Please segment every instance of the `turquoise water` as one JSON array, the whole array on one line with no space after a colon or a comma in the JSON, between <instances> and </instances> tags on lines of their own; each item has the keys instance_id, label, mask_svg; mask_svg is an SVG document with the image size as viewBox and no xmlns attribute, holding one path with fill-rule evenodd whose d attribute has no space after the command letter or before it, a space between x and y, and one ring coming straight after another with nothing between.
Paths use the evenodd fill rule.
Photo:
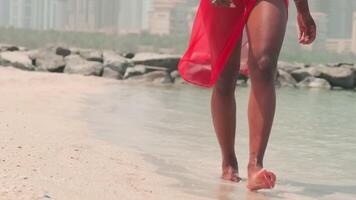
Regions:
<instances>
[{"instance_id":1,"label":"turquoise water","mask_svg":"<svg viewBox=\"0 0 356 200\"><path fill-rule=\"evenodd\" d=\"M319 199L323 200L340 199L356 199L356 92L350 91L338 91L295 89L279 89L277 93L278 97L276 118L265 159L265 167L274 171L278 177L278 184L274 190L255 193L248 192L245 188L245 182L233 184L219 180L220 166L220 153L211 122L210 105L211 90L197 88L189 85L168 87L127 85L118 84L108 86L110 92L88 99L92 107L85 111L84 116L99 138L137 149L146 159L157 167L157 173L174 178L179 182L171 187L192 194L218 200L240 199L253 200L304 199ZM246 170L248 154L248 131L246 115L248 88L237 88L237 135L236 146L240 169L240 175L246 179Z\"/></svg>"}]
</instances>

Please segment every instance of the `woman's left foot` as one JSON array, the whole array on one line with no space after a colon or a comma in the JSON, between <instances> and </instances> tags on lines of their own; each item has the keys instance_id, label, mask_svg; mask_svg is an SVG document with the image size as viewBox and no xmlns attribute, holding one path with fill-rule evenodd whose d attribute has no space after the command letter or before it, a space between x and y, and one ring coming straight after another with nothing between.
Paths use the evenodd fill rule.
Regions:
<instances>
[{"instance_id":1,"label":"woman's left foot","mask_svg":"<svg viewBox=\"0 0 356 200\"><path fill-rule=\"evenodd\" d=\"M252 191L254 191L262 189L270 189L274 188L276 180L276 177L274 173L265 169L261 168L259 169L249 169L249 176L247 186L247 188L251 190Z\"/></svg>"}]
</instances>

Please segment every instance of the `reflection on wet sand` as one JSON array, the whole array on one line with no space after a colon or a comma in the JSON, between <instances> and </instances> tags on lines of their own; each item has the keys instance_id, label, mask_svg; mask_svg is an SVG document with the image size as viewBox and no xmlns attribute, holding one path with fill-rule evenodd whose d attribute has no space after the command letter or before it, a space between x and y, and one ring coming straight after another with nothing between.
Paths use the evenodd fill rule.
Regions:
<instances>
[{"instance_id":1,"label":"reflection on wet sand","mask_svg":"<svg viewBox=\"0 0 356 200\"><path fill-rule=\"evenodd\" d=\"M241 199L245 200L270 200L269 198L262 193L248 191L247 189L241 189L234 185L225 183L221 183L218 187L217 198L217 200L231 200L236 199L236 196L246 197ZM239 184L243 184L244 187L244 184L243 183L239 183ZM240 195L237 194L240 193Z\"/></svg>"}]
</instances>

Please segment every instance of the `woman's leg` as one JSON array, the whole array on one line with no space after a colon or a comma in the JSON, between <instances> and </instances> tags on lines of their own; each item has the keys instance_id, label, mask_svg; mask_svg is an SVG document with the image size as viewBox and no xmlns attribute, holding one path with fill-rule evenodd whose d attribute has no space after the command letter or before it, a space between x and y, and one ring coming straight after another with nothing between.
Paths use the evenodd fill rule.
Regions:
<instances>
[{"instance_id":1,"label":"woman's leg","mask_svg":"<svg viewBox=\"0 0 356 200\"><path fill-rule=\"evenodd\" d=\"M249 40L249 59L248 63L250 71L251 81L251 89L249 101L248 112L250 139L248 174L249 178L248 187L253 190L265 188L270 188L274 187L275 181L275 175L271 172L263 170L263 160L271 129L275 112L276 97L275 92L275 87L276 67L280 51L283 41L285 33L287 18L287 9L283 0L258 0L256 5L250 14L247 26L247 33Z\"/></svg>"},{"instance_id":2,"label":"woman's leg","mask_svg":"<svg viewBox=\"0 0 356 200\"><path fill-rule=\"evenodd\" d=\"M217 82L214 86L211 99L211 107L212 117L213 123L218 140L221 148L222 156L222 178L226 180L236 181L236 182L240 181L238 174L238 166L234 148L235 140L236 118L236 108L235 95L236 79L240 64L241 44L241 39L237 44L235 48L227 62Z\"/></svg>"}]
</instances>

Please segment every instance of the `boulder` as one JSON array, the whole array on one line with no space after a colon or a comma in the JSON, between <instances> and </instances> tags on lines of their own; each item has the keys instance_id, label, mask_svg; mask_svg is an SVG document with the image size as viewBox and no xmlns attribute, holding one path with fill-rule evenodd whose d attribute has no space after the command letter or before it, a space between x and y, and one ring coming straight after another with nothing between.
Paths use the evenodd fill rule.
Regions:
<instances>
[{"instance_id":1,"label":"boulder","mask_svg":"<svg viewBox=\"0 0 356 200\"><path fill-rule=\"evenodd\" d=\"M92 49L80 49L79 51L79 55L83 58L89 61L103 62L103 52L98 50Z\"/></svg>"},{"instance_id":2,"label":"boulder","mask_svg":"<svg viewBox=\"0 0 356 200\"><path fill-rule=\"evenodd\" d=\"M56 50L56 55L62 56L65 57L71 55L71 50L68 48L61 47L57 47Z\"/></svg>"},{"instance_id":3,"label":"boulder","mask_svg":"<svg viewBox=\"0 0 356 200\"><path fill-rule=\"evenodd\" d=\"M277 68L280 70L282 70L288 73L290 73L297 70L305 68L305 65L302 63L291 63L283 61L278 61Z\"/></svg>"},{"instance_id":4,"label":"boulder","mask_svg":"<svg viewBox=\"0 0 356 200\"><path fill-rule=\"evenodd\" d=\"M101 76L103 71L103 64L99 62L92 61L88 61L84 59L78 55L72 55L65 57L65 59L66 65L64 71L65 73L74 74L81 74L87 76L93 75L96 76Z\"/></svg>"},{"instance_id":5,"label":"boulder","mask_svg":"<svg viewBox=\"0 0 356 200\"><path fill-rule=\"evenodd\" d=\"M175 79L179 77L180 77L180 73L177 71L179 70L175 70L171 72L170 75L173 79Z\"/></svg>"},{"instance_id":6,"label":"boulder","mask_svg":"<svg viewBox=\"0 0 356 200\"><path fill-rule=\"evenodd\" d=\"M291 76L298 82L303 81L305 78L310 77L318 77L320 74L320 67L318 66L311 66L313 67L309 67L296 70L291 72Z\"/></svg>"},{"instance_id":7,"label":"boulder","mask_svg":"<svg viewBox=\"0 0 356 200\"><path fill-rule=\"evenodd\" d=\"M327 80L319 78L311 77L307 77L302 81L297 84L298 87L303 88L319 88L330 89L331 87L331 86Z\"/></svg>"},{"instance_id":8,"label":"boulder","mask_svg":"<svg viewBox=\"0 0 356 200\"><path fill-rule=\"evenodd\" d=\"M167 71L153 71L151 72L150 72L140 76L134 76L129 78L128 80L132 81L132 80L140 82L150 82L162 84L173 83L174 81L170 75Z\"/></svg>"},{"instance_id":9,"label":"boulder","mask_svg":"<svg viewBox=\"0 0 356 200\"><path fill-rule=\"evenodd\" d=\"M107 78L115 79L119 79L119 80L123 79L123 75L119 72L118 73L117 69L109 67L105 67L104 66L103 71L102 77Z\"/></svg>"},{"instance_id":10,"label":"boulder","mask_svg":"<svg viewBox=\"0 0 356 200\"><path fill-rule=\"evenodd\" d=\"M173 71L177 69L178 64L181 58L181 56L179 55L168 54L148 53L137 53L132 59L134 63L134 64L138 64L155 66L164 67L168 69L169 71Z\"/></svg>"},{"instance_id":11,"label":"boulder","mask_svg":"<svg viewBox=\"0 0 356 200\"><path fill-rule=\"evenodd\" d=\"M30 50L26 52L27 56L32 60L32 64L35 65L35 63L37 56L40 51L41 50L35 49L31 50Z\"/></svg>"},{"instance_id":12,"label":"boulder","mask_svg":"<svg viewBox=\"0 0 356 200\"><path fill-rule=\"evenodd\" d=\"M276 81L276 85L280 86L281 87L295 87L297 83L295 79L293 78L291 74L281 69L278 69L277 77Z\"/></svg>"},{"instance_id":13,"label":"boulder","mask_svg":"<svg viewBox=\"0 0 356 200\"><path fill-rule=\"evenodd\" d=\"M327 66L332 67L343 67L350 66L354 66L354 63L331 63L327 64Z\"/></svg>"},{"instance_id":14,"label":"boulder","mask_svg":"<svg viewBox=\"0 0 356 200\"><path fill-rule=\"evenodd\" d=\"M321 73L318 77L325 79L330 83L332 87L341 87L345 89L353 89L355 86L355 74L353 70L349 68L343 67L323 67L321 68L320 69Z\"/></svg>"},{"instance_id":15,"label":"boulder","mask_svg":"<svg viewBox=\"0 0 356 200\"><path fill-rule=\"evenodd\" d=\"M38 71L58 72L63 72L65 67L65 63L63 57L56 54L51 50L47 49L36 51L38 52L31 56L34 60L34 62Z\"/></svg>"},{"instance_id":16,"label":"boulder","mask_svg":"<svg viewBox=\"0 0 356 200\"><path fill-rule=\"evenodd\" d=\"M174 83L175 80L172 78L168 72L165 72L164 76L162 77L157 78L153 80L153 83L164 84L169 84ZM153 73L152 71L151 73Z\"/></svg>"},{"instance_id":17,"label":"boulder","mask_svg":"<svg viewBox=\"0 0 356 200\"><path fill-rule=\"evenodd\" d=\"M136 56L135 55L134 53L121 53L120 55L126 58L131 59Z\"/></svg>"},{"instance_id":18,"label":"boulder","mask_svg":"<svg viewBox=\"0 0 356 200\"><path fill-rule=\"evenodd\" d=\"M146 66L146 70L148 74L148 72L157 71L167 71L168 73L168 69L164 67L150 66Z\"/></svg>"},{"instance_id":19,"label":"boulder","mask_svg":"<svg viewBox=\"0 0 356 200\"><path fill-rule=\"evenodd\" d=\"M3 51L19 51L20 49L20 47L12 45L6 44L0 44L0 52Z\"/></svg>"},{"instance_id":20,"label":"boulder","mask_svg":"<svg viewBox=\"0 0 356 200\"><path fill-rule=\"evenodd\" d=\"M146 73L146 66L144 65L136 65L136 66L128 68L126 70L123 78L126 79L133 76L142 75Z\"/></svg>"},{"instance_id":21,"label":"boulder","mask_svg":"<svg viewBox=\"0 0 356 200\"><path fill-rule=\"evenodd\" d=\"M104 51L103 54L104 70L103 77L113 78L122 79L125 73L127 68L132 67L134 67L134 65L132 61L121 56L115 52L113 51Z\"/></svg>"},{"instance_id":22,"label":"boulder","mask_svg":"<svg viewBox=\"0 0 356 200\"><path fill-rule=\"evenodd\" d=\"M7 51L5 52L1 52L0 55L0 65L11 66L24 70L32 71L36 68L32 65L32 61L29 57L26 52L17 51L11 52L12 51Z\"/></svg>"}]
</instances>

